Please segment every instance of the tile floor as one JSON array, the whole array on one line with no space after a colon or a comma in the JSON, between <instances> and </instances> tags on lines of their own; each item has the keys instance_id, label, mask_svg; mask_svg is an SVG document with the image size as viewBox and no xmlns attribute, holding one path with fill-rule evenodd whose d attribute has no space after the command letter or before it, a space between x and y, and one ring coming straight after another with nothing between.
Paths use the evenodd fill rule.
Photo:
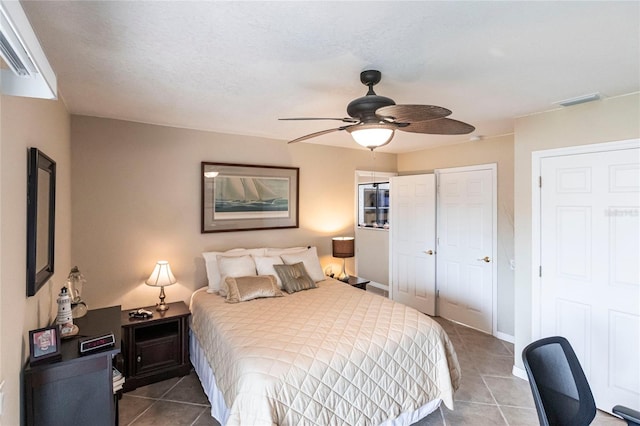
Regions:
<instances>
[{"instance_id":1,"label":"tile floor","mask_svg":"<svg viewBox=\"0 0 640 426\"><path fill-rule=\"evenodd\" d=\"M474 425L485 426L504 425L515 426L538 425L537 416L528 383L512 375L513 357L513 345L476 331L436 317L449 335L456 349L462 370L462 385L455 395L455 410L451 411L443 406L413 426L450 425ZM137 389L124 395L119 404L121 426L164 425L170 426L187 425L220 425L210 416L210 406L196 375L193 371L189 376L171 379ZM605 413L599 413L592 425L599 426L623 426L625 423Z\"/></svg>"}]
</instances>

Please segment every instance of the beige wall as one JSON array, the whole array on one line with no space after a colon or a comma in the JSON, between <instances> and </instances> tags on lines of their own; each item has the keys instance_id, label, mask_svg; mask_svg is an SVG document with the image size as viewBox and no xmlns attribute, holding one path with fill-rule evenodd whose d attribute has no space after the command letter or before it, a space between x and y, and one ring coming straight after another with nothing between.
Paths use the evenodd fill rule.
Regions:
<instances>
[{"instance_id":1,"label":"beige wall","mask_svg":"<svg viewBox=\"0 0 640 426\"><path fill-rule=\"evenodd\" d=\"M516 336L515 353L519 354L531 340L531 314L532 268L539 265L531 265L531 246L532 152L549 149L606 142L636 138L640 137L640 96L636 94L607 99L520 118L515 122L515 245L516 267L515 309L516 315L515 322ZM521 368L523 364L520 357L515 356L516 365Z\"/></svg>"},{"instance_id":2,"label":"beige wall","mask_svg":"<svg viewBox=\"0 0 640 426\"><path fill-rule=\"evenodd\" d=\"M341 260L331 258L331 236L354 234L354 170L371 168L371 154L367 151L323 146L304 143L289 145L282 141L197 131L82 116L71 116L73 218L72 259L88 279L84 297L90 308L121 304L124 309L157 303L159 291L143 284L158 259L168 259L179 283L165 289L168 301L189 300L192 291L206 285L205 266L200 254L204 251L223 250L238 247L313 245L318 247L323 267L332 262L337 270ZM200 165L201 161L300 167L300 229L290 229L200 234ZM395 170L397 156L377 153L375 161L377 170ZM349 259L347 270L353 273L353 259Z\"/></svg>"},{"instance_id":3,"label":"beige wall","mask_svg":"<svg viewBox=\"0 0 640 426\"><path fill-rule=\"evenodd\" d=\"M0 314L0 380L6 380L4 391L5 398L4 409L0 424L19 425L21 416L21 369L29 354L27 339L28 331L48 325L56 316L55 301L59 289L63 286L70 267L71 239L71 193L69 117L62 102L36 99L2 96L1 123L0 183L2 196L0 206L1 257L0 266L0 299L2 303ZM26 298L26 227L27 147L37 147L55 160L57 164L55 272L49 282L33 297Z\"/></svg>"},{"instance_id":4,"label":"beige wall","mask_svg":"<svg viewBox=\"0 0 640 426\"><path fill-rule=\"evenodd\" d=\"M514 295L514 275L509 265L510 259L514 259L513 204L513 171L514 139L512 135L484 139L483 140L439 147L421 151L398 155L398 174L412 174L422 172L430 172L437 169L493 163L497 163L498 185L498 252L497 267L498 271L497 318L497 330L509 336L514 336L514 309L513 305Z\"/></svg>"}]
</instances>

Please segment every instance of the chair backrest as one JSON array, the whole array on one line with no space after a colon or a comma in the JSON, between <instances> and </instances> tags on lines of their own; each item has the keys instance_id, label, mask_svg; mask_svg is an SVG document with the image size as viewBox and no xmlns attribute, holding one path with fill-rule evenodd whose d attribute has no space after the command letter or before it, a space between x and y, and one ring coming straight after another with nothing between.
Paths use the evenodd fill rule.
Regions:
<instances>
[{"instance_id":1,"label":"chair backrest","mask_svg":"<svg viewBox=\"0 0 640 426\"><path fill-rule=\"evenodd\" d=\"M572 425L581 426L590 424L596 413L595 402L588 382L575 353L567 339L558 336L541 339L532 343L524 349L522 355L532 391L541 426L553 425L564 426Z\"/></svg>"}]
</instances>

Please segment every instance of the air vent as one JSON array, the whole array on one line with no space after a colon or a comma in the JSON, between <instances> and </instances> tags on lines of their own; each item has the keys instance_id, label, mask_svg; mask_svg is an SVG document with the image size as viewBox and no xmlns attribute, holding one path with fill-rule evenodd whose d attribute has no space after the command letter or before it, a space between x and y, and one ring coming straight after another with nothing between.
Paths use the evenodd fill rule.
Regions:
<instances>
[{"instance_id":1,"label":"air vent","mask_svg":"<svg viewBox=\"0 0 640 426\"><path fill-rule=\"evenodd\" d=\"M0 16L0 54L11 70L16 74L23 77L27 77L31 75L35 72L35 67L29 57L6 18L5 17L3 12Z\"/></svg>"},{"instance_id":2,"label":"air vent","mask_svg":"<svg viewBox=\"0 0 640 426\"><path fill-rule=\"evenodd\" d=\"M0 0L0 55L9 68L0 70L1 76L0 81L1 92L8 95L50 99L57 99L57 79L19 1L10 1Z\"/></svg>"},{"instance_id":3,"label":"air vent","mask_svg":"<svg viewBox=\"0 0 640 426\"><path fill-rule=\"evenodd\" d=\"M593 93L580 96L560 101L554 102L552 103L554 104L566 107L583 103L594 101L601 99L600 93L596 92L597 93Z\"/></svg>"}]
</instances>

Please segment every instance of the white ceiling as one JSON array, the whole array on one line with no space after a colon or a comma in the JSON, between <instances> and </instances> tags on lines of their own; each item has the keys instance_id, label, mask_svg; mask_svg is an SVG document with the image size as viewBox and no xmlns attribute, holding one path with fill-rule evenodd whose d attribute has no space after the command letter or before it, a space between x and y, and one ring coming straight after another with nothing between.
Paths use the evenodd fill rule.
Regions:
<instances>
[{"instance_id":1,"label":"white ceiling","mask_svg":"<svg viewBox=\"0 0 640 426\"><path fill-rule=\"evenodd\" d=\"M382 71L382 82L374 88L379 95L393 98L398 104L426 104L442 106L454 111L451 117L474 125L477 132L462 136L419 135L397 132L394 140L380 151L397 153L468 140L473 135L491 136L512 133L514 117L556 108L554 102L594 92L610 97L640 91L640 2L457 2L329 2L27 1L22 4L58 77L60 91L71 113L287 140L316 131L340 126L339 122L282 122L277 118L306 116L345 117L347 103L367 92L359 80L360 70L375 69ZM304 142L357 147L346 132L337 132Z\"/></svg>"}]
</instances>

